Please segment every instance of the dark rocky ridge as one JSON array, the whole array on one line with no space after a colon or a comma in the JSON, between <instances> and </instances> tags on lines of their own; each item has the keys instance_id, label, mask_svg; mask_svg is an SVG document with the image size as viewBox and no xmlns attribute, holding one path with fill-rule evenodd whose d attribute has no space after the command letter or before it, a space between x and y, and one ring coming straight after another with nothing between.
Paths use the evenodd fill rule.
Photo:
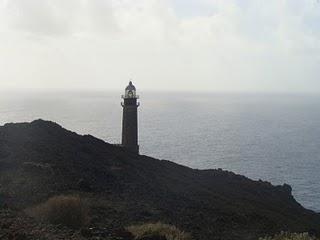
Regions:
<instances>
[{"instance_id":1,"label":"dark rocky ridge","mask_svg":"<svg viewBox=\"0 0 320 240\"><path fill-rule=\"evenodd\" d=\"M192 233L195 239L251 239L285 230L300 232L310 231L320 233L320 215L305 209L292 197L290 185L274 186L269 183L260 181L253 181L245 177L230 172L219 170L195 170L164 160L160 161L146 156L139 156L128 152L121 148L104 142L91 136L81 136L66 130L54 123L40 120L30 123L8 124L0 128L0 210L5 205L16 211L22 210L46 200L51 196L63 194L78 194L84 198L90 203L92 217L91 222L92 226L99 227L116 228L139 222L159 221L174 224L184 230Z\"/></svg>"}]
</instances>

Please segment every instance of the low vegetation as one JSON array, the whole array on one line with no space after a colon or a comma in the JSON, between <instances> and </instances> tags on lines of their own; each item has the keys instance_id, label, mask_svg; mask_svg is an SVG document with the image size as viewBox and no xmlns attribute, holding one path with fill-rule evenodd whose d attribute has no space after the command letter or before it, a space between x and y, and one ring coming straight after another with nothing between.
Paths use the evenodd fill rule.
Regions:
<instances>
[{"instance_id":1,"label":"low vegetation","mask_svg":"<svg viewBox=\"0 0 320 240\"><path fill-rule=\"evenodd\" d=\"M158 222L160 223L151 223L139 225L136 225L128 227L127 230L132 233L137 240L142 239L157 239L176 240L191 240L191 236L187 233L184 232L180 230L176 227L171 225L165 224Z\"/></svg>"},{"instance_id":2,"label":"low vegetation","mask_svg":"<svg viewBox=\"0 0 320 240\"><path fill-rule=\"evenodd\" d=\"M8 124L0 127L0 221L0 232L2 226L9 226L14 222L19 222L22 217L30 224L19 224L15 229L22 229L28 236L39 230L39 237L29 239L42 239L49 235L48 239L73 239L65 236L65 232L89 235L88 239L103 238L109 238L109 234L117 235L119 228L134 224L138 221L143 224L153 219L161 220L167 223L179 223L178 227L188 232L197 240L226 239L244 240L249 239L258 240L262 233L267 237L284 229L289 229L294 232L311 229L316 233L320 233L320 215L304 208L294 200L289 185L274 186L267 182L251 180L245 177L219 169L213 170L195 170L167 161L162 161L142 155L132 154L120 148L90 136L82 136L67 130L52 122L38 120L31 123ZM64 197L51 200L32 210L38 217L59 224L54 226L37 222L15 212L12 218L6 215L8 211L24 209L49 200L43 196L64 195L67 191L70 195L79 194L82 200L71 201L72 208L77 218L61 217L71 211L49 210L63 208L67 204L52 204L56 202L66 202ZM67 229L61 225L80 226L87 222L86 211L82 211L85 204L90 206L90 226L84 226L82 231ZM53 237L57 229L62 237ZM0 233L0 239L5 240L2 233Z\"/></svg>"},{"instance_id":3,"label":"low vegetation","mask_svg":"<svg viewBox=\"0 0 320 240\"><path fill-rule=\"evenodd\" d=\"M317 239L311 236L307 233L291 233L283 232L273 237L260 238L259 240L317 240Z\"/></svg>"},{"instance_id":4,"label":"low vegetation","mask_svg":"<svg viewBox=\"0 0 320 240\"><path fill-rule=\"evenodd\" d=\"M79 228L85 226L88 222L88 208L84 202L80 198L76 196L56 196L47 200L46 202L27 211L32 217L55 224L61 225L73 228Z\"/></svg>"}]
</instances>

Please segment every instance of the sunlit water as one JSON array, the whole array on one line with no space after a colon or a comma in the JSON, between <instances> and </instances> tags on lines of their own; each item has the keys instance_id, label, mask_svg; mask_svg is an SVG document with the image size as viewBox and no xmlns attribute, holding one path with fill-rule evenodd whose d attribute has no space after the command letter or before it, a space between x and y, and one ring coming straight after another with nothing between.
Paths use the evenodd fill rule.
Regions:
<instances>
[{"instance_id":1,"label":"sunlit water","mask_svg":"<svg viewBox=\"0 0 320 240\"><path fill-rule=\"evenodd\" d=\"M277 184L289 183L293 188L293 193L297 200L306 207L320 212L320 96L313 95L249 94L166 93L141 93L141 106L139 110L140 143L141 153L162 159L166 159L195 168L222 168L242 174L254 179L262 179ZM0 100L0 123L28 121L40 118L55 121L67 128L82 134L90 134L112 143L120 143L122 109L120 105L120 93L88 92L41 93L37 92L21 93L1 93Z\"/></svg>"}]
</instances>

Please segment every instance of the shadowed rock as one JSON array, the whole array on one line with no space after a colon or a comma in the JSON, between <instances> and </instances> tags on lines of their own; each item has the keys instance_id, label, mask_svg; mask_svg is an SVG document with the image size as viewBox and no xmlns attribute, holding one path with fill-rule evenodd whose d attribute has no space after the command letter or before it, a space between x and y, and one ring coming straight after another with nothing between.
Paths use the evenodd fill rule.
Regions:
<instances>
[{"instance_id":1,"label":"shadowed rock","mask_svg":"<svg viewBox=\"0 0 320 240\"><path fill-rule=\"evenodd\" d=\"M292 197L290 185L274 186L267 182L259 181L253 181L243 176L219 169L215 170L196 170L167 161L138 155L128 152L121 148L104 142L91 136L82 136L66 130L54 123L40 120L30 123L8 124L0 128L0 199L11 208L24 209L38 204L45 201L51 196L64 194L76 194L87 200L91 206L91 225L96 226L102 226L112 230L121 228L136 223L161 221L176 225L181 229L191 233L197 239L255 239L259 236L276 233L281 230L299 232L309 231L318 234L320 230L320 215L305 209Z\"/></svg>"}]
</instances>

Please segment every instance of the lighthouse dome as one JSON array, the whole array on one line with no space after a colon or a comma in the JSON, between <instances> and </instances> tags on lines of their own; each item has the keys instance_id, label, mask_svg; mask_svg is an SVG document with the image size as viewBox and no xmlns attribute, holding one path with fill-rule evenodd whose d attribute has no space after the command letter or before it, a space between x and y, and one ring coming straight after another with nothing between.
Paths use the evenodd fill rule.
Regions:
<instances>
[{"instance_id":1,"label":"lighthouse dome","mask_svg":"<svg viewBox=\"0 0 320 240\"><path fill-rule=\"evenodd\" d=\"M126 87L126 91L136 91L136 89L132 82L133 81L130 81L128 86Z\"/></svg>"}]
</instances>

